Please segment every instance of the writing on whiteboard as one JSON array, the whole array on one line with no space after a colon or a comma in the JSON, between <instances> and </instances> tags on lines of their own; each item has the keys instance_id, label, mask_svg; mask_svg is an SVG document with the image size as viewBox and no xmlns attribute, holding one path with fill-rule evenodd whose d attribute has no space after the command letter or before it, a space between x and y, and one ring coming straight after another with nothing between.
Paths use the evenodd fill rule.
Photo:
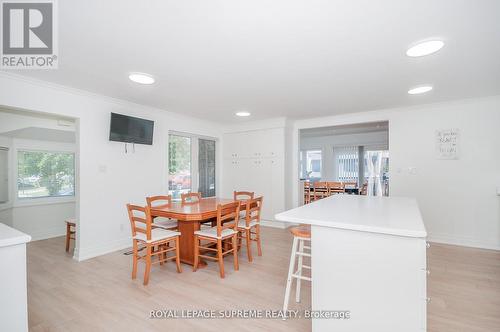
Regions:
<instances>
[{"instance_id":1,"label":"writing on whiteboard","mask_svg":"<svg viewBox=\"0 0 500 332\"><path fill-rule=\"evenodd\" d=\"M459 129L446 129L444 130L436 130L436 151L438 159L458 159L459 145Z\"/></svg>"}]
</instances>

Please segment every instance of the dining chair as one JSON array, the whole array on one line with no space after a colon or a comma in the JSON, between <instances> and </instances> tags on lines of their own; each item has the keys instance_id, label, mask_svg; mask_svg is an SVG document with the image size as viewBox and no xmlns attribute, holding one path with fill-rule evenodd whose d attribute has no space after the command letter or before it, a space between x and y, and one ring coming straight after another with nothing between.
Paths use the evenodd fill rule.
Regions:
<instances>
[{"instance_id":1,"label":"dining chair","mask_svg":"<svg viewBox=\"0 0 500 332\"><path fill-rule=\"evenodd\" d=\"M337 194L341 193L345 193L345 184L342 182L328 182L328 189L329 195Z\"/></svg>"},{"instance_id":2,"label":"dining chair","mask_svg":"<svg viewBox=\"0 0 500 332\"><path fill-rule=\"evenodd\" d=\"M240 201L233 202L224 204L219 204L217 208L217 219L216 226L214 227L202 229L194 232L194 260L193 271L196 271L198 267L200 257L211 260L218 261L221 279L225 277L223 257L232 252L234 261L234 269L236 272L239 268L238 262L237 241L237 236L238 232L236 230L239 220ZM230 249L224 250L223 245L223 240L230 239L232 244ZM216 243L216 248L201 245L202 240L207 241L207 243ZM201 255L200 250L207 252L215 252L216 256ZM229 220L234 220L234 222L229 222L224 224L224 222Z\"/></svg>"},{"instance_id":3,"label":"dining chair","mask_svg":"<svg viewBox=\"0 0 500 332\"><path fill-rule=\"evenodd\" d=\"M161 265L169 260L175 259L178 273L183 272L180 265L179 244L180 232L159 228L153 228L152 222L151 211L148 206L144 207L135 205L127 204L127 208L132 231L133 247L133 260L132 279L136 279L138 260L144 260L146 265L144 275L143 284L147 285L149 281L151 265L158 263ZM175 256L168 257L168 253L175 250ZM144 256L138 253L146 248ZM152 258L156 256L158 260L152 263ZM174 242L174 245L170 245L170 242Z\"/></svg>"},{"instance_id":4,"label":"dining chair","mask_svg":"<svg viewBox=\"0 0 500 332\"><path fill-rule=\"evenodd\" d=\"M172 202L172 195L168 195L164 196L161 195L157 196L146 197L147 205L150 209L159 208L167 208L171 206ZM178 230L178 222L169 218L159 217L153 217L153 222L152 226L170 230Z\"/></svg>"},{"instance_id":5,"label":"dining chair","mask_svg":"<svg viewBox=\"0 0 500 332\"><path fill-rule=\"evenodd\" d=\"M323 181L316 181L318 182L314 182L313 186L314 192L313 196L315 201L316 200L321 199L326 197L329 196L328 183Z\"/></svg>"},{"instance_id":6,"label":"dining chair","mask_svg":"<svg viewBox=\"0 0 500 332\"><path fill-rule=\"evenodd\" d=\"M309 204L311 201L311 184L309 181L305 181L304 184L304 204Z\"/></svg>"},{"instance_id":7,"label":"dining chair","mask_svg":"<svg viewBox=\"0 0 500 332\"><path fill-rule=\"evenodd\" d=\"M76 241L76 223L77 223L76 219L72 218L65 220L66 226L66 252L69 252L70 242L72 240Z\"/></svg>"},{"instance_id":8,"label":"dining chair","mask_svg":"<svg viewBox=\"0 0 500 332\"><path fill-rule=\"evenodd\" d=\"M367 189L368 185L365 181L359 191L360 196L361 195L367 195Z\"/></svg>"},{"instance_id":9,"label":"dining chair","mask_svg":"<svg viewBox=\"0 0 500 332\"><path fill-rule=\"evenodd\" d=\"M245 218L239 220L237 228L239 235L238 235L240 240L245 239L246 243L248 261L252 263L251 241L257 242L258 256L262 256L261 242L260 233L260 223L263 197L261 196L254 199L250 199L246 201L245 208ZM251 238L253 234L255 237Z\"/></svg>"},{"instance_id":10,"label":"dining chair","mask_svg":"<svg viewBox=\"0 0 500 332\"><path fill-rule=\"evenodd\" d=\"M200 202L202 198L201 193L199 192L190 192L188 193L182 193L181 196L181 202L183 205L186 204L195 204Z\"/></svg>"}]
</instances>

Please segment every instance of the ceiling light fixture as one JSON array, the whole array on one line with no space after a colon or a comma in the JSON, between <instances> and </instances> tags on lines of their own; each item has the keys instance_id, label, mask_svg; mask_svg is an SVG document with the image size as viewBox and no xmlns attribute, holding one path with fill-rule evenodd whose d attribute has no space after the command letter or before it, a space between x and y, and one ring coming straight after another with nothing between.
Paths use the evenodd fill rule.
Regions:
<instances>
[{"instance_id":1,"label":"ceiling light fixture","mask_svg":"<svg viewBox=\"0 0 500 332\"><path fill-rule=\"evenodd\" d=\"M432 41L427 41L419 43L409 48L406 53L408 57L419 57L428 55L434 53L438 51L444 46L444 42L440 40L430 40Z\"/></svg>"},{"instance_id":2,"label":"ceiling light fixture","mask_svg":"<svg viewBox=\"0 0 500 332\"><path fill-rule=\"evenodd\" d=\"M421 94L431 91L434 88L431 86L421 86L419 87L413 88L408 91L408 94L412 95Z\"/></svg>"},{"instance_id":3,"label":"ceiling light fixture","mask_svg":"<svg viewBox=\"0 0 500 332\"><path fill-rule=\"evenodd\" d=\"M149 85L153 84L155 81L154 77L151 75L143 73L132 73L130 74L129 75L129 79L132 81L140 84Z\"/></svg>"},{"instance_id":4,"label":"ceiling light fixture","mask_svg":"<svg viewBox=\"0 0 500 332\"><path fill-rule=\"evenodd\" d=\"M238 112L234 113L237 115L235 116L243 117L247 117L251 115L251 113L249 112L243 111Z\"/></svg>"}]
</instances>

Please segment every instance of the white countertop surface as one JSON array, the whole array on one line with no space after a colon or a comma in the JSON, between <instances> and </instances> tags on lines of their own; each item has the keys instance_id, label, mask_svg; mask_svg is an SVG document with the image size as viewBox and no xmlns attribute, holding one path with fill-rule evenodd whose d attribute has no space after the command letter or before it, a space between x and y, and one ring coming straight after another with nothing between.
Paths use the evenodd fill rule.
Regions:
<instances>
[{"instance_id":1,"label":"white countertop surface","mask_svg":"<svg viewBox=\"0 0 500 332\"><path fill-rule=\"evenodd\" d=\"M293 223L297 223L328 227L385 234L413 237L426 237L427 235L416 200L412 198L398 197L377 197L353 195L333 195L333 196L319 200L303 206L277 214L275 218L280 221Z\"/></svg>"},{"instance_id":2,"label":"white countertop surface","mask_svg":"<svg viewBox=\"0 0 500 332\"><path fill-rule=\"evenodd\" d=\"M4 247L9 246L25 243L31 241L31 236L21 232L2 223L0 223L0 247Z\"/></svg>"}]
</instances>

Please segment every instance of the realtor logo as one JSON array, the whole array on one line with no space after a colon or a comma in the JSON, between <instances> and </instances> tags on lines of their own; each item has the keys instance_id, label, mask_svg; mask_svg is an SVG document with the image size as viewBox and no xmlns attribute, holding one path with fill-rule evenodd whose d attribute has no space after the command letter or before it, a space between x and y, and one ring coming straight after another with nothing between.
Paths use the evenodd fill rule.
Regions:
<instances>
[{"instance_id":1,"label":"realtor logo","mask_svg":"<svg viewBox=\"0 0 500 332\"><path fill-rule=\"evenodd\" d=\"M1 0L2 34L1 57L0 68L5 69L53 69L57 68L57 48L55 0L23 1L17 1Z\"/></svg>"}]
</instances>

